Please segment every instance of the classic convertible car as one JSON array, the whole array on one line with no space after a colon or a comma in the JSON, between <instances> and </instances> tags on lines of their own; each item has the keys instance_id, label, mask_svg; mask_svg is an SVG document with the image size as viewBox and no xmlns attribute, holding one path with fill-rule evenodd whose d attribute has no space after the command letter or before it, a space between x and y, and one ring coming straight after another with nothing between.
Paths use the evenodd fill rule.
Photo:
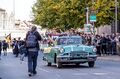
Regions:
<instances>
[{"instance_id":1,"label":"classic convertible car","mask_svg":"<svg viewBox=\"0 0 120 79\"><path fill-rule=\"evenodd\" d=\"M84 45L82 43L82 38L79 36L61 36L63 37L59 37L57 40L57 45L55 45L52 47L48 47L44 48L44 56L43 58L46 62L47 60L47 65L50 66L53 64L51 63L55 63L58 68L61 68L63 64L74 64L78 65L84 63L88 63L89 67L94 67L95 62L97 58L96 52L96 48L94 46L90 46Z\"/></svg>"}]
</instances>

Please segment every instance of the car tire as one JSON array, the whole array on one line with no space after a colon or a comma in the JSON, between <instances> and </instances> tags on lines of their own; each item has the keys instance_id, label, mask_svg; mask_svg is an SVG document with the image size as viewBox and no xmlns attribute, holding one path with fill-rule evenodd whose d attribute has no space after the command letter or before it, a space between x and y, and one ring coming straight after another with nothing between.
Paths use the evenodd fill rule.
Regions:
<instances>
[{"instance_id":1,"label":"car tire","mask_svg":"<svg viewBox=\"0 0 120 79\"><path fill-rule=\"evenodd\" d=\"M47 66L51 66L52 64L53 63L49 62L48 61Z\"/></svg>"},{"instance_id":2,"label":"car tire","mask_svg":"<svg viewBox=\"0 0 120 79\"><path fill-rule=\"evenodd\" d=\"M57 68L62 68L62 63L59 62L56 64Z\"/></svg>"},{"instance_id":3,"label":"car tire","mask_svg":"<svg viewBox=\"0 0 120 79\"><path fill-rule=\"evenodd\" d=\"M92 62L88 62L89 67L94 67L95 62L93 60Z\"/></svg>"},{"instance_id":4,"label":"car tire","mask_svg":"<svg viewBox=\"0 0 120 79\"><path fill-rule=\"evenodd\" d=\"M57 54L55 52L54 57L54 63L56 63L57 59L56 61Z\"/></svg>"}]
</instances>

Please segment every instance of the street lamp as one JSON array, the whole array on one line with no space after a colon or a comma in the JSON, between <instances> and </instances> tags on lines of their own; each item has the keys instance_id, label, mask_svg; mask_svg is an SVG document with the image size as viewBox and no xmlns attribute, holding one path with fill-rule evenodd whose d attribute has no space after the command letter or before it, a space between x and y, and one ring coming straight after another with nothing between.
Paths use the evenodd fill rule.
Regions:
<instances>
[{"instance_id":1,"label":"street lamp","mask_svg":"<svg viewBox=\"0 0 120 79\"><path fill-rule=\"evenodd\" d=\"M15 0L13 0L13 28L15 28Z\"/></svg>"},{"instance_id":2,"label":"street lamp","mask_svg":"<svg viewBox=\"0 0 120 79\"><path fill-rule=\"evenodd\" d=\"M90 23L89 22L89 7L86 7L86 24Z\"/></svg>"},{"instance_id":3,"label":"street lamp","mask_svg":"<svg viewBox=\"0 0 120 79\"><path fill-rule=\"evenodd\" d=\"M117 25L118 27L117 18L117 7L118 9L117 4L118 4L117 0L115 0L115 31L117 34Z\"/></svg>"},{"instance_id":4,"label":"street lamp","mask_svg":"<svg viewBox=\"0 0 120 79\"><path fill-rule=\"evenodd\" d=\"M95 3L95 2L96 1L92 0L92 7L93 11L92 14L96 16L95 13L96 15L94 7ZM95 26L94 21L93 23L93 34L95 34L95 28L94 30Z\"/></svg>"}]
</instances>

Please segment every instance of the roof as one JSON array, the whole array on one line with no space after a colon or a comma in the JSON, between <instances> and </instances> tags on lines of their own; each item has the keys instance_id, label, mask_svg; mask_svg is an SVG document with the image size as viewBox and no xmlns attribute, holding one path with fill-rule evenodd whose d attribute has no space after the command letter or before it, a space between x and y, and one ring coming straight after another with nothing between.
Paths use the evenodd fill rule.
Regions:
<instances>
[{"instance_id":1,"label":"roof","mask_svg":"<svg viewBox=\"0 0 120 79\"><path fill-rule=\"evenodd\" d=\"M0 8L0 11L6 11L4 9Z\"/></svg>"}]
</instances>

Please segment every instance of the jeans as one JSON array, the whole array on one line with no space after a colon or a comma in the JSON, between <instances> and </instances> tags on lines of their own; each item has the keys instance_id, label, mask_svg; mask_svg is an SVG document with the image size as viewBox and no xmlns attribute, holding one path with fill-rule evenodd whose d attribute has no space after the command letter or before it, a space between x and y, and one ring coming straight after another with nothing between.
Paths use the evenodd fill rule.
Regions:
<instances>
[{"instance_id":1,"label":"jeans","mask_svg":"<svg viewBox=\"0 0 120 79\"><path fill-rule=\"evenodd\" d=\"M1 49L0 51L0 57L1 55Z\"/></svg>"},{"instance_id":2,"label":"jeans","mask_svg":"<svg viewBox=\"0 0 120 79\"><path fill-rule=\"evenodd\" d=\"M107 54L107 50L106 45L102 45L101 52L102 50L102 54Z\"/></svg>"},{"instance_id":3,"label":"jeans","mask_svg":"<svg viewBox=\"0 0 120 79\"><path fill-rule=\"evenodd\" d=\"M97 54L101 56L101 47L100 46L96 46L97 50Z\"/></svg>"},{"instance_id":4,"label":"jeans","mask_svg":"<svg viewBox=\"0 0 120 79\"><path fill-rule=\"evenodd\" d=\"M37 61L38 53L38 52L29 51L28 54L28 72L32 73L36 72Z\"/></svg>"},{"instance_id":5,"label":"jeans","mask_svg":"<svg viewBox=\"0 0 120 79\"><path fill-rule=\"evenodd\" d=\"M111 47L111 54L114 55L116 54L116 44L112 44Z\"/></svg>"},{"instance_id":6,"label":"jeans","mask_svg":"<svg viewBox=\"0 0 120 79\"><path fill-rule=\"evenodd\" d=\"M0 60L1 58L1 49L0 51Z\"/></svg>"}]
</instances>

